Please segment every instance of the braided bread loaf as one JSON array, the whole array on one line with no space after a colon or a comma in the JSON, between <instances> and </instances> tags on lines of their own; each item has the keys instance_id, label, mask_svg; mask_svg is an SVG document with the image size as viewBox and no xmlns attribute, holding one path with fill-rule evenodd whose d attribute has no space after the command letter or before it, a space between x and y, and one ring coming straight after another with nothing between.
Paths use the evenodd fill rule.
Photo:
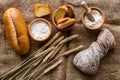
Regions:
<instances>
[{"instance_id":1,"label":"braided bread loaf","mask_svg":"<svg viewBox=\"0 0 120 80\"><path fill-rule=\"evenodd\" d=\"M88 74L92 74L92 75L97 73L100 62L100 59L104 57L108 52L108 50L114 48L116 44L113 34L107 29L105 28L104 27L98 36L97 41L92 43L89 47L89 48L86 49L78 53L74 58L73 62L76 67L81 71L84 73Z\"/></svg>"}]
</instances>

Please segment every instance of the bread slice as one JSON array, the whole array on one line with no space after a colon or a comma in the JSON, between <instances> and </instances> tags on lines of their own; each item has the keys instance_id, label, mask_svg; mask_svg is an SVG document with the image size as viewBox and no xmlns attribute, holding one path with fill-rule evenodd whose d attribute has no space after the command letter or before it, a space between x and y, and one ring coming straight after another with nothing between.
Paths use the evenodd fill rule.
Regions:
<instances>
[{"instance_id":1,"label":"bread slice","mask_svg":"<svg viewBox=\"0 0 120 80\"><path fill-rule=\"evenodd\" d=\"M60 19L65 17L65 16L67 12L68 11L65 9L68 9L64 7L66 6L61 6L63 7L59 7L55 12L54 17L56 22Z\"/></svg>"},{"instance_id":2,"label":"bread slice","mask_svg":"<svg viewBox=\"0 0 120 80\"><path fill-rule=\"evenodd\" d=\"M47 4L35 4L34 7L34 15L37 17L42 17L50 14L51 13L51 9L49 5Z\"/></svg>"},{"instance_id":3,"label":"bread slice","mask_svg":"<svg viewBox=\"0 0 120 80\"><path fill-rule=\"evenodd\" d=\"M71 5L67 5L67 9L68 9L67 13L68 17L74 18L72 17L74 17L74 13L73 8Z\"/></svg>"},{"instance_id":4,"label":"bread slice","mask_svg":"<svg viewBox=\"0 0 120 80\"><path fill-rule=\"evenodd\" d=\"M57 24L59 24L69 20L71 18L69 17L64 17L66 18L62 18L57 21Z\"/></svg>"},{"instance_id":5,"label":"bread slice","mask_svg":"<svg viewBox=\"0 0 120 80\"><path fill-rule=\"evenodd\" d=\"M58 26L56 26L60 29L66 28L75 23L76 21L76 19L75 18L72 18L68 19L68 20L63 22L63 23L58 24Z\"/></svg>"},{"instance_id":6,"label":"bread slice","mask_svg":"<svg viewBox=\"0 0 120 80\"><path fill-rule=\"evenodd\" d=\"M61 6L60 8L64 8L66 11L66 13L68 9L67 6L63 5L65 6Z\"/></svg>"}]
</instances>

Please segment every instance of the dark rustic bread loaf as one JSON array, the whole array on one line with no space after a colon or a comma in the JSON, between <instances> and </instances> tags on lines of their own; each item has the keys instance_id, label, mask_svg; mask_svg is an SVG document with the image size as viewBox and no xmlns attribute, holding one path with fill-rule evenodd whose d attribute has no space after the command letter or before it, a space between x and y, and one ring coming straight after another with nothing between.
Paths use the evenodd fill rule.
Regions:
<instances>
[{"instance_id":1,"label":"dark rustic bread loaf","mask_svg":"<svg viewBox=\"0 0 120 80\"><path fill-rule=\"evenodd\" d=\"M103 29L102 30L98 36L97 41L92 43L89 47L89 48L86 49L78 53L75 57L73 61L74 65L81 71L84 73L89 74L95 74L97 73L100 62L100 59L106 56L108 52L108 50L114 48L116 44L115 39L113 35L108 29L105 28Z\"/></svg>"}]
</instances>

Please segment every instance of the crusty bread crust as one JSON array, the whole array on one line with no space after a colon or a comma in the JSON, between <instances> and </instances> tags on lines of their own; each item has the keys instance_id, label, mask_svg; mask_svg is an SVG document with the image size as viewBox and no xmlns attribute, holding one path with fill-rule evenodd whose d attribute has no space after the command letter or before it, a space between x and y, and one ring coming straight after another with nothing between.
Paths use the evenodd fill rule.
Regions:
<instances>
[{"instance_id":1,"label":"crusty bread crust","mask_svg":"<svg viewBox=\"0 0 120 80\"><path fill-rule=\"evenodd\" d=\"M29 38L28 37L26 24L23 16L19 10L15 8L9 8L9 9L5 11L3 18L5 27L6 34L14 51L18 53L23 55L24 54L28 53L28 52L30 48Z\"/></svg>"}]
</instances>

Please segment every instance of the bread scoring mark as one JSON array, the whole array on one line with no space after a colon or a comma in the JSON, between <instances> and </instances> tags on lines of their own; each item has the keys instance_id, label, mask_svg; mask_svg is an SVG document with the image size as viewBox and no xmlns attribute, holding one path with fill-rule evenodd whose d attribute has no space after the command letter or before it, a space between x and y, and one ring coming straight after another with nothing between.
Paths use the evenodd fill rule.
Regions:
<instances>
[{"instance_id":1,"label":"bread scoring mark","mask_svg":"<svg viewBox=\"0 0 120 80\"><path fill-rule=\"evenodd\" d=\"M11 13L11 9L9 9L8 13L8 17L10 21L10 26L11 24L10 28L11 26L10 31L11 29L12 39L14 40L12 40L14 44L14 48L16 48L17 46L17 50L19 50L19 44L17 38L17 34L16 29L13 18L12 19ZM15 47L15 46L16 46L16 47Z\"/></svg>"}]
</instances>

